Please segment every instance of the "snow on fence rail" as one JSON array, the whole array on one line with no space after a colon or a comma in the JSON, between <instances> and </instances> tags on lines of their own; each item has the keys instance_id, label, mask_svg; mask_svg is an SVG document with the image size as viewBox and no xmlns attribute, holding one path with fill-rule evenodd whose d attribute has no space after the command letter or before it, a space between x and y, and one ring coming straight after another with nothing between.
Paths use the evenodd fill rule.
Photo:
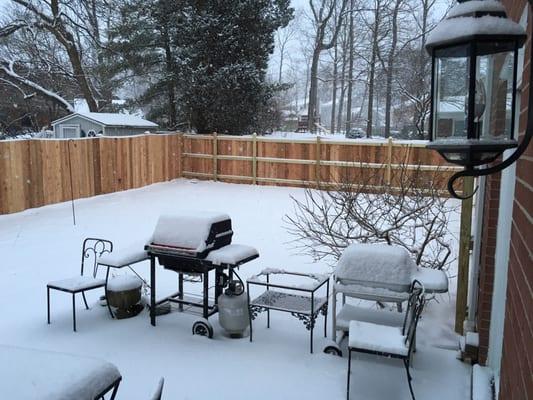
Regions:
<instances>
[{"instance_id":1,"label":"snow on fence rail","mask_svg":"<svg viewBox=\"0 0 533 400\"><path fill-rule=\"evenodd\" d=\"M0 214L12 213L35 207L91 196L140 187L181 177L210 179L228 182L274 185L306 186L329 185L339 182L344 171L371 171L382 170L386 181L394 184L394 171L400 167L399 161L414 170L420 164L422 173L433 174L446 178L457 168L444 164L436 153L426 149L424 144L387 141L377 142L353 141L335 141L318 137L314 139L290 140L251 136L187 135L177 134L166 134L74 139L40 139L0 141Z\"/></svg>"},{"instance_id":2,"label":"snow on fence rail","mask_svg":"<svg viewBox=\"0 0 533 400\"><path fill-rule=\"evenodd\" d=\"M0 141L0 214L12 213L35 207L76 199L140 187L154 183L172 180L181 176L181 135L175 134L143 135L115 138L107 137L69 140L61 139L40 139Z\"/></svg>"},{"instance_id":3,"label":"snow on fence rail","mask_svg":"<svg viewBox=\"0 0 533 400\"><path fill-rule=\"evenodd\" d=\"M437 174L442 182L443 194L448 195L445 186L448 179L458 168L444 162L438 154L425 148L425 143L387 140L383 141L363 141L355 140L337 141L323 138L294 140L253 136L223 136L215 135L183 135L183 176L241 183L300 186L316 186L319 182L322 187L341 183L347 171L375 170L383 169L385 181L394 187L394 171L404 166L408 170L420 169L421 173L430 176Z\"/></svg>"}]
</instances>

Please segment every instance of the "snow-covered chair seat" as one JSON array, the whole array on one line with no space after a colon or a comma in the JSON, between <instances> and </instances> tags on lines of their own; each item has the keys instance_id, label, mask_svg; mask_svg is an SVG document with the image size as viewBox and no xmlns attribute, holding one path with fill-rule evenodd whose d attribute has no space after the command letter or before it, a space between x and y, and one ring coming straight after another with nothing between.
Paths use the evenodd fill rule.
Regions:
<instances>
[{"instance_id":1,"label":"snow-covered chair seat","mask_svg":"<svg viewBox=\"0 0 533 400\"><path fill-rule=\"evenodd\" d=\"M351 363L351 358L352 352L359 352L400 359L403 361L406 371L410 392L413 400L415 400L413 389L411 383L412 380L409 368L410 361L416 335L416 330L419 318L425 303L424 295L424 291L420 283L415 281L412 286L404 321L401 327L378 324L353 320L349 324L348 363L347 386L347 398L349 398Z\"/></svg>"},{"instance_id":2,"label":"snow-covered chair seat","mask_svg":"<svg viewBox=\"0 0 533 400\"><path fill-rule=\"evenodd\" d=\"M80 276L60 280L52 281L47 284L47 321L50 325L50 290L52 289L72 294L73 322L73 330L76 331L76 316L75 295L81 292L86 309L89 309L85 295L85 291L106 287L106 279L101 278L97 278L98 262L100 258L104 255L112 252L113 248L112 242L108 240L96 238L86 238L83 243L82 247L81 262L81 272Z\"/></svg>"},{"instance_id":3,"label":"snow-covered chair seat","mask_svg":"<svg viewBox=\"0 0 533 400\"><path fill-rule=\"evenodd\" d=\"M56 281L49 282L47 286L53 289L66 291L73 292L79 292L93 289L105 286L106 278L95 278L91 276L80 276Z\"/></svg>"},{"instance_id":4,"label":"snow-covered chair seat","mask_svg":"<svg viewBox=\"0 0 533 400\"><path fill-rule=\"evenodd\" d=\"M402 333L402 327L389 326L352 320L349 325L349 347L355 349L366 349L374 352L398 354L402 356L406 356L408 351L408 347L406 343L406 337Z\"/></svg>"}]
</instances>

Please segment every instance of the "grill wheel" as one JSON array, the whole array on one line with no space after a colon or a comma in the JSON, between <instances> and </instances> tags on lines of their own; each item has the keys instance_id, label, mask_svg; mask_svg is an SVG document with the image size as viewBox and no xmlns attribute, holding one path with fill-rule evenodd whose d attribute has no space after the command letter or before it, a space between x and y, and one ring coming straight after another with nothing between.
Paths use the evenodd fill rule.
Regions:
<instances>
[{"instance_id":1,"label":"grill wheel","mask_svg":"<svg viewBox=\"0 0 533 400\"><path fill-rule=\"evenodd\" d=\"M211 325L208 321L204 320L199 320L193 323L192 331L193 335L207 336L208 338L212 338L213 336L213 329Z\"/></svg>"}]
</instances>

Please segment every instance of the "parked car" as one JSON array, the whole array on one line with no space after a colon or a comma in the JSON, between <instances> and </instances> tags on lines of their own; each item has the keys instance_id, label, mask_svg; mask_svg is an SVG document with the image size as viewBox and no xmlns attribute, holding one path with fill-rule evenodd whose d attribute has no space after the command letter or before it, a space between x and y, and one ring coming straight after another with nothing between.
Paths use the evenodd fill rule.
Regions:
<instances>
[{"instance_id":1,"label":"parked car","mask_svg":"<svg viewBox=\"0 0 533 400\"><path fill-rule=\"evenodd\" d=\"M364 136L364 132L360 129L357 128L353 128L346 132L345 137L350 139L354 139L363 138Z\"/></svg>"}]
</instances>

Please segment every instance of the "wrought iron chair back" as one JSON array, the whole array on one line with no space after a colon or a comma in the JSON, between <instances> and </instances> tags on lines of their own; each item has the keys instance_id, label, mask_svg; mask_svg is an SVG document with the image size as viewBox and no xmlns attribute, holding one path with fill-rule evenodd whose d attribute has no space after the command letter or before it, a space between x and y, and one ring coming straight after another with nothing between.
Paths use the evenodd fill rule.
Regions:
<instances>
[{"instance_id":1,"label":"wrought iron chair back","mask_svg":"<svg viewBox=\"0 0 533 400\"><path fill-rule=\"evenodd\" d=\"M405 344L407 345L409 356L413 350L413 343L415 339L418 322L425 304L424 287L419 281L415 280L411 286L411 295L410 295L402 329L402 333L405 337Z\"/></svg>"},{"instance_id":2,"label":"wrought iron chair back","mask_svg":"<svg viewBox=\"0 0 533 400\"><path fill-rule=\"evenodd\" d=\"M85 270L92 270L92 276L96 277L98 266L98 259L103 255L107 253L111 253L113 250L113 243L109 240L97 238L86 238L83 243L82 249L81 262L81 275L84 275Z\"/></svg>"}]
</instances>

